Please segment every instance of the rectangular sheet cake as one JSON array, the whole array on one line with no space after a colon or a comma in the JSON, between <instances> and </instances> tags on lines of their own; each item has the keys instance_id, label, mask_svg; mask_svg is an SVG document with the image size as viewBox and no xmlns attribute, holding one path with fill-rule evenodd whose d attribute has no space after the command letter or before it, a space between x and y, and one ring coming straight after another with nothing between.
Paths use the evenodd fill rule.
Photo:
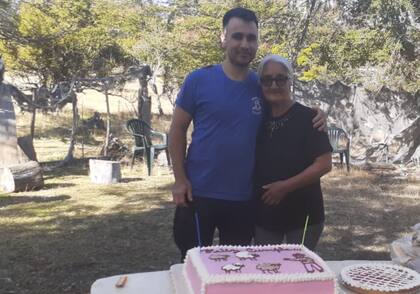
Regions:
<instances>
[{"instance_id":1,"label":"rectangular sheet cake","mask_svg":"<svg viewBox=\"0 0 420 294\"><path fill-rule=\"evenodd\" d=\"M183 271L184 278L191 294L221 294L290 293L311 294L316 293L329 294L336 293L336 284L335 275L320 257L305 247L300 245L282 244L284 245L256 246L218 246L195 248L188 251Z\"/></svg>"}]
</instances>

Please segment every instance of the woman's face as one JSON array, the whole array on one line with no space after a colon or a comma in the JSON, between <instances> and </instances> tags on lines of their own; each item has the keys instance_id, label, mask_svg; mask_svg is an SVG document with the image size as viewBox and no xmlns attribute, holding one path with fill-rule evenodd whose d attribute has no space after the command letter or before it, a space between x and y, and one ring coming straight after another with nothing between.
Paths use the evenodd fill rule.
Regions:
<instances>
[{"instance_id":1,"label":"woman's face","mask_svg":"<svg viewBox=\"0 0 420 294\"><path fill-rule=\"evenodd\" d=\"M273 61L268 61L265 65L261 74L260 81L264 95L268 102L278 102L283 101L290 98L290 88L291 84L287 69L281 64L277 62Z\"/></svg>"}]
</instances>

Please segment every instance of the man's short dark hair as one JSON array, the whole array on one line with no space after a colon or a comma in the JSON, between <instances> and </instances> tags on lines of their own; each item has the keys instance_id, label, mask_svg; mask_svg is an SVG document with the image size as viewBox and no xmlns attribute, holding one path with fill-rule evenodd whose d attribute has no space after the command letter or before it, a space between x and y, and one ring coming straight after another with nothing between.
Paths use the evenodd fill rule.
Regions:
<instances>
[{"instance_id":1,"label":"man's short dark hair","mask_svg":"<svg viewBox=\"0 0 420 294\"><path fill-rule=\"evenodd\" d=\"M254 12L248 9L240 7L238 7L230 10L226 12L223 18L223 29L224 27L225 29L231 18L239 18L244 21L247 22L255 22L255 23L258 28L258 21L257 17Z\"/></svg>"}]
</instances>

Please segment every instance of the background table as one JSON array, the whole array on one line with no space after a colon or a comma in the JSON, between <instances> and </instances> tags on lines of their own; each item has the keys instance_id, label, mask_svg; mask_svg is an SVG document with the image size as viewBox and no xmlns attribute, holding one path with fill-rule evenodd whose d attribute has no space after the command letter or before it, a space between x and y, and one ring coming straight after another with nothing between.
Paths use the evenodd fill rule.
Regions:
<instances>
[{"instance_id":1,"label":"background table","mask_svg":"<svg viewBox=\"0 0 420 294\"><path fill-rule=\"evenodd\" d=\"M172 282L170 271L164 271L118 275L100 279L94 282L91 287L91 294L151 294L149 293L158 294L175 294L174 288L178 289L178 293L186 294L184 285L179 277L182 269L182 264L178 264L171 267L171 270L175 277ZM337 274L339 274L342 268L348 265L359 263L371 262L373 261L359 260L347 260L345 261L327 261L328 266ZM128 277L126 285L122 288L116 288L115 285L118 280L121 276L126 276ZM354 293L340 287L339 294L350 293ZM375 261L373 262L392 263L389 261Z\"/></svg>"}]
</instances>

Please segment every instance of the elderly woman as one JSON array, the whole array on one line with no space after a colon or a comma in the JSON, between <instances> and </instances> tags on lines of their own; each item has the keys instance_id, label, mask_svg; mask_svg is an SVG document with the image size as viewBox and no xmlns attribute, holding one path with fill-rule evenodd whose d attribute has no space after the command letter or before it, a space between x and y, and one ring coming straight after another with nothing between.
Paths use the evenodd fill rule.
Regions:
<instances>
[{"instance_id":1,"label":"elderly woman","mask_svg":"<svg viewBox=\"0 0 420 294\"><path fill-rule=\"evenodd\" d=\"M255 244L278 244L283 242L292 243L301 243L306 220L308 217L308 224L304 245L311 249L315 248L323 230L324 216L323 198L320 183L320 178L331 170L331 147L326 133L318 131L312 127L312 120L315 115L315 111L295 101L291 92L292 77L293 71L290 63L287 59L277 55L269 55L262 60L258 70L260 82L268 106L266 118L261 128L257 143L257 148L255 172L256 195L258 200L255 239Z\"/></svg>"}]
</instances>

